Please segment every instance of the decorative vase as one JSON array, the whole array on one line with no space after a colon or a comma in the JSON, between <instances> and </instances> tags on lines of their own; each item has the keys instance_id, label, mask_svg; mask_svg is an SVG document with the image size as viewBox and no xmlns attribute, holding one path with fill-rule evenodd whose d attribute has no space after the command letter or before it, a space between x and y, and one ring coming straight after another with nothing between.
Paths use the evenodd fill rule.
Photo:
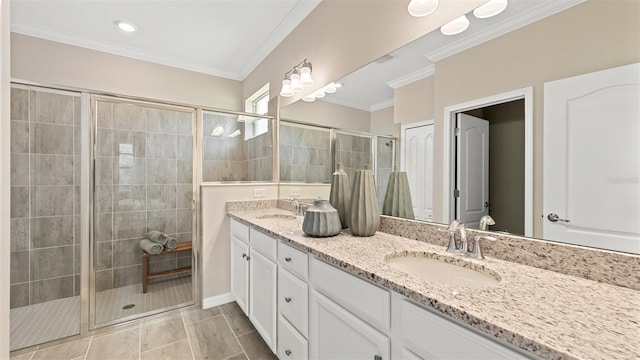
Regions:
<instances>
[{"instance_id":1,"label":"decorative vase","mask_svg":"<svg viewBox=\"0 0 640 360\"><path fill-rule=\"evenodd\" d=\"M308 235L315 237L328 237L337 235L341 230L342 228L338 212L327 200L315 200L312 207L309 208L306 212L303 223L303 231Z\"/></svg>"},{"instance_id":2,"label":"decorative vase","mask_svg":"<svg viewBox=\"0 0 640 360\"><path fill-rule=\"evenodd\" d=\"M380 223L375 181L372 173L368 165L365 165L365 170L356 170L354 177L350 203L349 220L349 226L353 235L365 237L374 235Z\"/></svg>"},{"instance_id":3,"label":"decorative vase","mask_svg":"<svg viewBox=\"0 0 640 360\"><path fill-rule=\"evenodd\" d=\"M410 219L415 219L409 186L407 174L406 172L393 171L390 174L387 188L383 205L383 209L382 213L385 215Z\"/></svg>"},{"instance_id":4,"label":"decorative vase","mask_svg":"<svg viewBox=\"0 0 640 360\"><path fill-rule=\"evenodd\" d=\"M332 176L329 200L330 204L337 210L342 228L348 228L348 216L350 205L350 196L351 198L349 179L347 174L344 170L342 162L338 162L336 165L336 170Z\"/></svg>"}]
</instances>

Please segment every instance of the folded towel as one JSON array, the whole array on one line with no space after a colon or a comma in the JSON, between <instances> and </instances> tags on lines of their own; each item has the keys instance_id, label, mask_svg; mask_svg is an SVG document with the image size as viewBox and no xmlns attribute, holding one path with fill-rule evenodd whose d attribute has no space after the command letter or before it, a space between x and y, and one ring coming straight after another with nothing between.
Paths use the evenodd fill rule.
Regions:
<instances>
[{"instance_id":1,"label":"folded towel","mask_svg":"<svg viewBox=\"0 0 640 360\"><path fill-rule=\"evenodd\" d=\"M161 232L157 230L153 230L148 232L148 239L153 242L157 243L161 245L165 245L167 241L168 237L166 234Z\"/></svg>"},{"instance_id":2,"label":"folded towel","mask_svg":"<svg viewBox=\"0 0 640 360\"><path fill-rule=\"evenodd\" d=\"M164 247L166 251L170 251L174 250L177 246L178 245L178 241L177 239L173 237L168 237L166 243L164 246Z\"/></svg>"},{"instance_id":3,"label":"folded towel","mask_svg":"<svg viewBox=\"0 0 640 360\"><path fill-rule=\"evenodd\" d=\"M145 239L140 240L139 244L140 248L144 250L146 252L151 255L155 255L160 254L163 250L163 245L157 243L145 238Z\"/></svg>"}]
</instances>

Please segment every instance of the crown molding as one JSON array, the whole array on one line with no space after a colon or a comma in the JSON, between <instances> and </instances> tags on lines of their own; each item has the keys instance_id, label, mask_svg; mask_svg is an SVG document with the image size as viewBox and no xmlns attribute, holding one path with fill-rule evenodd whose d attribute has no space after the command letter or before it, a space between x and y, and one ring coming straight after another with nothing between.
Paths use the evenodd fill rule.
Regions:
<instances>
[{"instance_id":1,"label":"crown molding","mask_svg":"<svg viewBox=\"0 0 640 360\"><path fill-rule=\"evenodd\" d=\"M546 1L542 2L536 7L518 15L509 18L497 24L475 32L457 41L454 41L447 45L424 55L428 59L434 63L447 57L468 49L507 33L515 30L584 2L585 0L557 0L553 1Z\"/></svg>"},{"instance_id":2,"label":"crown molding","mask_svg":"<svg viewBox=\"0 0 640 360\"><path fill-rule=\"evenodd\" d=\"M299 0L286 16L270 34L262 44L255 52L251 59L248 60L239 75L242 81L271 53L315 8L322 0Z\"/></svg>"},{"instance_id":3,"label":"crown molding","mask_svg":"<svg viewBox=\"0 0 640 360\"><path fill-rule=\"evenodd\" d=\"M393 99L386 100L370 106L370 112L372 112L384 109L390 107L394 106L394 99L392 98Z\"/></svg>"},{"instance_id":4,"label":"crown molding","mask_svg":"<svg viewBox=\"0 0 640 360\"><path fill-rule=\"evenodd\" d=\"M186 70L197 72L229 79L241 81L242 77L238 74L203 65L169 59L165 57L159 57L147 52L122 46L104 43L98 41L81 38L76 36L61 32L54 31L50 29L17 23L11 23L11 31L17 33L75 46L108 53L115 55L127 57Z\"/></svg>"},{"instance_id":5,"label":"crown molding","mask_svg":"<svg viewBox=\"0 0 640 360\"><path fill-rule=\"evenodd\" d=\"M386 83L389 86L394 89L398 88L427 77L434 75L435 71L435 66L432 64L424 68L402 76Z\"/></svg>"},{"instance_id":6,"label":"crown molding","mask_svg":"<svg viewBox=\"0 0 640 360\"><path fill-rule=\"evenodd\" d=\"M323 101L338 105L344 106L352 108L359 110L370 112L371 110L370 106L362 105L341 100L325 96L325 97L321 99L317 99L320 101Z\"/></svg>"}]
</instances>

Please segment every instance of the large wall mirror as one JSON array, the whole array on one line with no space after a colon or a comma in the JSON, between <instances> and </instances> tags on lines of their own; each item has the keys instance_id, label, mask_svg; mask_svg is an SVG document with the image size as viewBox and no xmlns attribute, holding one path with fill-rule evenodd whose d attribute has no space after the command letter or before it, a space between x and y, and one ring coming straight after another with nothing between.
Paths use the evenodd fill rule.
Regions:
<instances>
[{"instance_id":1,"label":"large wall mirror","mask_svg":"<svg viewBox=\"0 0 640 360\"><path fill-rule=\"evenodd\" d=\"M490 19L476 19L469 13L470 26L463 34L446 37L436 30L337 81L343 85L338 91L310 103L300 101L281 109L281 118L329 127L349 129L398 138L391 157L397 170L412 171L416 164L407 158L416 149L433 163L421 182L411 183L412 193L429 192L427 208L420 220L445 223L473 212L487 212L497 219L491 230L550 240L640 254L640 183L639 79L633 64L640 62L640 26L637 20L637 4L629 2L570 1L556 2L512 1L504 12ZM598 122L584 122L580 132L549 135L550 90L567 79L595 76L611 77L607 71L625 67L627 85L603 85L594 92L613 88L617 99L626 98L626 113ZM580 119L602 107L602 98L577 95L582 112L575 112ZM619 200L587 205L594 192L605 192ZM482 181L472 181L459 175L475 172L486 175ZM557 157L547 147L551 143L568 151ZM551 208L549 197L564 199L556 208ZM547 167L562 157L561 171ZM488 129L480 131L475 119L484 119ZM469 191L465 200L455 198L463 189ZM624 138L609 130L626 128ZM602 150L603 156L588 155L587 150ZM573 119L566 119L565 128L576 127ZM326 197L329 189L323 188L316 195ZM419 146L410 149L412 135ZM486 151L475 147L478 142L487 146ZM559 186L549 185L554 181L563 181ZM455 133L466 140L456 140ZM466 158L457 156L466 151ZM554 186L553 195L547 191Z\"/></svg>"}]
</instances>

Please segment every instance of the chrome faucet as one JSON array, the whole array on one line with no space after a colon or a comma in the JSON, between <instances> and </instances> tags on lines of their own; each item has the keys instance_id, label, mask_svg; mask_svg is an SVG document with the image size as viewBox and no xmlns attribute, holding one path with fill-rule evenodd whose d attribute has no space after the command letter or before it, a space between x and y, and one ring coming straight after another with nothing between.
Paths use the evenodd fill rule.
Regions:
<instances>
[{"instance_id":1,"label":"chrome faucet","mask_svg":"<svg viewBox=\"0 0 640 360\"><path fill-rule=\"evenodd\" d=\"M481 236L479 235L474 237L474 242L471 253L470 252L470 257L481 260L485 258L484 257L481 250L481 242L479 242L483 239L492 241L496 241L496 238L491 236Z\"/></svg>"},{"instance_id":2,"label":"chrome faucet","mask_svg":"<svg viewBox=\"0 0 640 360\"><path fill-rule=\"evenodd\" d=\"M446 251L452 253L461 253L466 254L467 250L467 241L466 228L464 224L459 220L455 219L449 226L447 230L450 236L449 243ZM456 231L460 232L460 246L458 247L456 243L455 236Z\"/></svg>"},{"instance_id":3,"label":"chrome faucet","mask_svg":"<svg viewBox=\"0 0 640 360\"><path fill-rule=\"evenodd\" d=\"M480 222L480 230L487 231L489 225L495 225L495 222L493 218L489 215L485 215L481 217Z\"/></svg>"},{"instance_id":4,"label":"chrome faucet","mask_svg":"<svg viewBox=\"0 0 640 360\"><path fill-rule=\"evenodd\" d=\"M290 201L292 203L293 207L293 211L295 215L302 215L302 210L299 201L295 198L291 198Z\"/></svg>"}]
</instances>

